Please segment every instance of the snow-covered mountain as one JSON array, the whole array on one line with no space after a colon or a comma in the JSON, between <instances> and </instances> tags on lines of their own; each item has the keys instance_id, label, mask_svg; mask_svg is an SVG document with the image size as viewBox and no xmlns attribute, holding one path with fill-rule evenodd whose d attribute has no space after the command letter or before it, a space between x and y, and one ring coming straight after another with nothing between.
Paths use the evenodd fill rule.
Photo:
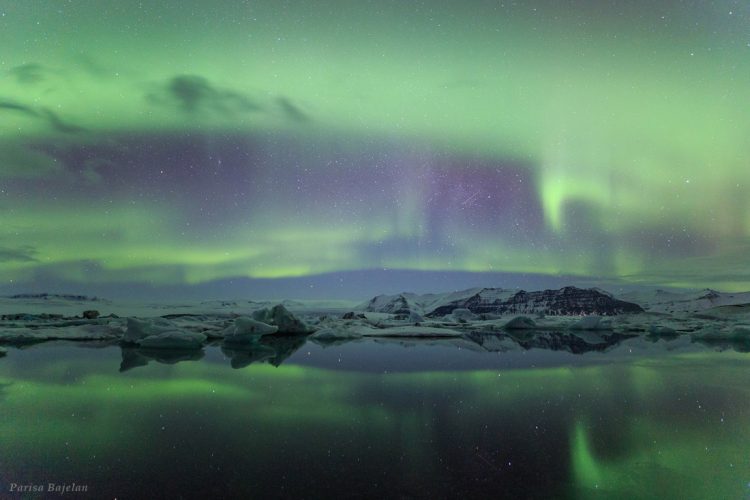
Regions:
<instances>
[{"instance_id":1,"label":"snow-covered mountain","mask_svg":"<svg viewBox=\"0 0 750 500\"><path fill-rule=\"evenodd\" d=\"M513 293L509 296L505 293L479 293L464 300L455 301L438 307L427 315L432 316L441 316L449 313L455 308L465 308L477 314L534 314L557 315L612 315L643 312L643 310L638 304L622 301L599 289L583 289L570 286L555 290L548 290L529 292L523 290Z\"/></svg>"},{"instance_id":2,"label":"snow-covered mountain","mask_svg":"<svg viewBox=\"0 0 750 500\"><path fill-rule=\"evenodd\" d=\"M472 289L444 294L421 295L406 293L395 295L380 295L359 307L363 311L396 314L409 314L413 312L431 317L437 317L450 314L456 309L467 309L476 314L534 314L557 315L612 315L644 312L639 305L614 298L611 294L595 288L585 289L574 287L565 287L558 290L549 290L529 292L496 288L488 288Z\"/></svg>"},{"instance_id":3,"label":"snow-covered mountain","mask_svg":"<svg viewBox=\"0 0 750 500\"><path fill-rule=\"evenodd\" d=\"M742 292L738 293L722 292L707 288L699 291L674 291L660 290L631 292L620 295L620 299L639 303L646 311L668 313L691 313L724 306L733 306L750 304L750 292Z\"/></svg>"},{"instance_id":4,"label":"snow-covered mountain","mask_svg":"<svg viewBox=\"0 0 750 500\"><path fill-rule=\"evenodd\" d=\"M478 288L474 288L461 291L437 294L432 293L428 294L418 294L406 292L394 295L379 295L368 301L354 308L361 311L386 313L400 315L408 315L412 313L423 315L448 302L454 301L467 298L486 289Z\"/></svg>"},{"instance_id":5,"label":"snow-covered mountain","mask_svg":"<svg viewBox=\"0 0 750 500\"><path fill-rule=\"evenodd\" d=\"M103 299L84 295L68 294L33 293L27 293L23 294L17 294L6 297L9 299L20 300L34 300L57 301L86 302L93 302L102 301Z\"/></svg>"}]
</instances>

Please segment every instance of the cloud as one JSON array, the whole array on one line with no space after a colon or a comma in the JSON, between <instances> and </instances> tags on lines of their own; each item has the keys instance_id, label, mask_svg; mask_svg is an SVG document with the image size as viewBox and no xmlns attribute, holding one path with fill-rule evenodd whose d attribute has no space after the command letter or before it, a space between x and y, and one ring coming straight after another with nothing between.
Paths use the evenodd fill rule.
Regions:
<instances>
[{"instance_id":1,"label":"cloud","mask_svg":"<svg viewBox=\"0 0 750 500\"><path fill-rule=\"evenodd\" d=\"M29 106L23 105L12 101L0 100L0 110L11 111L18 112L25 115L33 117L39 117L39 113L33 108Z\"/></svg>"},{"instance_id":2,"label":"cloud","mask_svg":"<svg viewBox=\"0 0 750 500\"><path fill-rule=\"evenodd\" d=\"M32 246L23 246L16 248L6 247L0 246L0 262L36 262L37 260L35 256L37 252Z\"/></svg>"},{"instance_id":3,"label":"cloud","mask_svg":"<svg viewBox=\"0 0 750 500\"><path fill-rule=\"evenodd\" d=\"M46 108L37 108L9 100L0 100L0 111L16 112L32 118L44 120L53 130L68 134L73 134L85 131L84 128L68 122L64 120L56 113Z\"/></svg>"},{"instance_id":4,"label":"cloud","mask_svg":"<svg viewBox=\"0 0 750 500\"><path fill-rule=\"evenodd\" d=\"M83 127L64 121L55 113L48 109L44 108L40 110L42 115L47 121L50 126L56 131L68 134L72 134L86 131Z\"/></svg>"},{"instance_id":5,"label":"cloud","mask_svg":"<svg viewBox=\"0 0 750 500\"><path fill-rule=\"evenodd\" d=\"M240 114L262 112L272 112L274 106L281 111L282 116L288 120L298 123L306 123L311 121L311 117L289 98L281 96L263 106L256 100L244 93L233 89L220 86L215 84L203 76L191 74L182 74L174 76L161 84L158 88L147 93L145 97L150 102L161 106L175 108L184 113L195 115L202 114L213 114L228 118L232 118Z\"/></svg>"},{"instance_id":6,"label":"cloud","mask_svg":"<svg viewBox=\"0 0 750 500\"><path fill-rule=\"evenodd\" d=\"M46 69L41 65L33 63L28 63L11 68L8 72L12 77L14 77L19 84L28 85L32 85L43 81L45 78Z\"/></svg>"},{"instance_id":7,"label":"cloud","mask_svg":"<svg viewBox=\"0 0 750 500\"><path fill-rule=\"evenodd\" d=\"M255 112L261 109L259 105L240 92L216 86L200 75L178 75L171 78L159 91L146 95L147 99L158 104L176 107L186 113L192 113L211 112L226 116L232 116L238 113Z\"/></svg>"},{"instance_id":8,"label":"cloud","mask_svg":"<svg viewBox=\"0 0 750 500\"><path fill-rule=\"evenodd\" d=\"M215 99L217 91L211 87L206 79L196 76L184 75L173 78L170 82L168 88L171 94L180 104L185 111L192 112L204 103Z\"/></svg>"},{"instance_id":9,"label":"cloud","mask_svg":"<svg viewBox=\"0 0 750 500\"><path fill-rule=\"evenodd\" d=\"M287 98L283 97L279 97L276 101L284 113L286 117L296 122L302 123L306 123L310 121L309 116Z\"/></svg>"}]
</instances>

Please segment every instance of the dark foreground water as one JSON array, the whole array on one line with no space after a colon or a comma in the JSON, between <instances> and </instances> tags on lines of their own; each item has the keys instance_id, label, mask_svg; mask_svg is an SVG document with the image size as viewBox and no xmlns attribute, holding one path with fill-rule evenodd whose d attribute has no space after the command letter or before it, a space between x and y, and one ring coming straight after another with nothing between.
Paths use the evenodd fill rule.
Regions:
<instances>
[{"instance_id":1,"label":"dark foreground water","mask_svg":"<svg viewBox=\"0 0 750 500\"><path fill-rule=\"evenodd\" d=\"M450 342L407 343L368 341L323 347L291 337L253 352L222 351L219 347L207 347L204 355L123 350L117 346L47 343L14 350L0 360L0 498L61 497L47 491L49 484L86 486L86 493L67 492L63 498L336 498L746 498L750 492L750 354L689 344L628 340L603 352L576 353L536 349L502 352L478 352ZM10 494L13 485L42 487L45 493Z\"/></svg>"}]
</instances>

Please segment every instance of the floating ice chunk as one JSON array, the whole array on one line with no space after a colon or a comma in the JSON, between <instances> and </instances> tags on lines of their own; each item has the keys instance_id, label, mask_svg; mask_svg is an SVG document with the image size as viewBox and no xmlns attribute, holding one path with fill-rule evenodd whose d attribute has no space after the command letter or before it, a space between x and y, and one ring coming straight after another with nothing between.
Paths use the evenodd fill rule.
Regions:
<instances>
[{"instance_id":1,"label":"floating ice chunk","mask_svg":"<svg viewBox=\"0 0 750 500\"><path fill-rule=\"evenodd\" d=\"M122 329L105 325L88 324L84 325L61 327L25 328L11 328L0 331L0 340L10 342L32 342L50 340L106 340L118 338L122 335Z\"/></svg>"},{"instance_id":2,"label":"floating ice chunk","mask_svg":"<svg viewBox=\"0 0 750 500\"><path fill-rule=\"evenodd\" d=\"M53 329L48 335L50 339L54 339L89 340L103 340L119 338L122 334L122 328L107 325L91 324L73 327ZM56 330L61 330L60 334L55 334Z\"/></svg>"},{"instance_id":3,"label":"floating ice chunk","mask_svg":"<svg viewBox=\"0 0 750 500\"><path fill-rule=\"evenodd\" d=\"M525 316L519 316L512 319L507 323L504 326L505 329L512 330L535 329L537 326L535 322L531 319Z\"/></svg>"},{"instance_id":4,"label":"floating ice chunk","mask_svg":"<svg viewBox=\"0 0 750 500\"><path fill-rule=\"evenodd\" d=\"M413 323L420 322L424 321L424 318L418 313L414 311L409 310L403 311L392 315L390 319L401 322L406 321Z\"/></svg>"},{"instance_id":5,"label":"floating ice chunk","mask_svg":"<svg viewBox=\"0 0 750 500\"><path fill-rule=\"evenodd\" d=\"M0 348L0 357L5 356L7 354L7 350L5 348L1 347Z\"/></svg>"},{"instance_id":6,"label":"floating ice chunk","mask_svg":"<svg viewBox=\"0 0 750 500\"><path fill-rule=\"evenodd\" d=\"M612 322L610 319L606 319L599 316L587 316L569 326L571 330L612 330Z\"/></svg>"},{"instance_id":7,"label":"floating ice chunk","mask_svg":"<svg viewBox=\"0 0 750 500\"><path fill-rule=\"evenodd\" d=\"M151 335L139 339L137 343L143 348L164 349L197 349L201 348L207 337L201 333L188 331L174 330Z\"/></svg>"},{"instance_id":8,"label":"floating ice chunk","mask_svg":"<svg viewBox=\"0 0 750 500\"><path fill-rule=\"evenodd\" d=\"M279 327L261 322L248 317L240 317L235 320L235 334L252 333L263 335L276 333L279 329Z\"/></svg>"},{"instance_id":9,"label":"floating ice chunk","mask_svg":"<svg viewBox=\"0 0 750 500\"><path fill-rule=\"evenodd\" d=\"M97 310L87 310L83 311L82 316L85 319L97 319L100 315L99 311Z\"/></svg>"},{"instance_id":10,"label":"floating ice chunk","mask_svg":"<svg viewBox=\"0 0 750 500\"><path fill-rule=\"evenodd\" d=\"M142 320L135 318L127 318L127 328L122 340L126 342L137 343L142 338L176 330L177 328L173 323L166 319L162 318L146 319Z\"/></svg>"},{"instance_id":11,"label":"floating ice chunk","mask_svg":"<svg viewBox=\"0 0 750 500\"><path fill-rule=\"evenodd\" d=\"M11 328L13 329L0 330L0 341L7 342L21 343L24 342L32 342L36 341L47 340L47 335L39 334L37 330L33 330L28 328Z\"/></svg>"},{"instance_id":12,"label":"floating ice chunk","mask_svg":"<svg viewBox=\"0 0 750 500\"><path fill-rule=\"evenodd\" d=\"M449 337L462 336L461 332L452 329L444 328L418 326L401 326L380 329L372 328L361 328L356 330L364 336L379 337L424 337L428 338L433 337Z\"/></svg>"},{"instance_id":13,"label":"floating ice chunk","mask_svg":"<svg viewBox=\"0 0 750 500\"><path fill-rule=\"evenodd\" d=\"M348 339L354 339L361 338L362 334L354 329L346 328L324 328L314 333L310 338L321 340Z\"/></svg>"},{"instance_id":14,"label":"floating ice chunk","mask_svg":"<svg viewBox=\"0 0 750 500\"><path fill-rule=\"evenodd\" d=\"M452 311L452 316L455 321L461 323L466 323L477 319L477 316L473 312L466 308L457 308Z\"/></svg>"},{"instance_id":15,"label":"floating ice chunk","mask_svg":"<svg viewBox=\"0 0 750 500\"><path fill-rule=\"evenodd\" d=\"M366 319L367 319L365 314L361 313L356 313L352 311L346 313L341 316L341 319L345 320Z\"/></svg>"},{"instance_id":16,"label":"floating ice chunk","mask_svg":"<svg viewBox=\"0 0 750 500\"><path fill-rule=\"evenodd\" d=\"M269 310L266 308L255 311L252 315L253 319L267 324L277 326L279 333L294 334L303 334L312 333L313 330L309 327L301 320L297 318L282 305L280 303Z\"/></svg>"},{"instance_id":17,"label":"floating ice chunk","mask_svg":"<svg viewBox=\"0 0 750 500\"><path fill-rule=\"evenodd\" d=\"M275 333L280 329L276 326L270 325L263 322L257 321L248 317L237 317L233 325L227 328L224 332L224 338L227 343L248 343L257 342L261 336Z\"/></svg>"}]
</instances>

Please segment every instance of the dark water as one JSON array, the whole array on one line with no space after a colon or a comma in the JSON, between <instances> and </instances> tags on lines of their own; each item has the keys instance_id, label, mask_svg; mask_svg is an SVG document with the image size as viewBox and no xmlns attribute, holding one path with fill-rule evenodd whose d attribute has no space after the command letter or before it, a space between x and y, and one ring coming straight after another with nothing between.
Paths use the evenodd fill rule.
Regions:
<instances>
[{"instance_id":1,"label":"dark water","mask_svg":"<svg viewBox=\"0 0 750 500\"><path fill-rule=\"evenodd\" d=\"M571 353L567 350L532 349L483 353L459 341L423 342L365 341L323 347L298 338L286 338L251 352L224 351L210 346L202 354L126 351L115 345L50 343L10 350L0 361L0 498L61 498L54 493L11 495L11 485L74 484L88 488L86 493L66 493L62 498L384 498L747 498L750 491L750 355L729 349L724 351L683 341L649 343L639 339L626 340L602 352Z\"/></svg>"}]
</instances>

